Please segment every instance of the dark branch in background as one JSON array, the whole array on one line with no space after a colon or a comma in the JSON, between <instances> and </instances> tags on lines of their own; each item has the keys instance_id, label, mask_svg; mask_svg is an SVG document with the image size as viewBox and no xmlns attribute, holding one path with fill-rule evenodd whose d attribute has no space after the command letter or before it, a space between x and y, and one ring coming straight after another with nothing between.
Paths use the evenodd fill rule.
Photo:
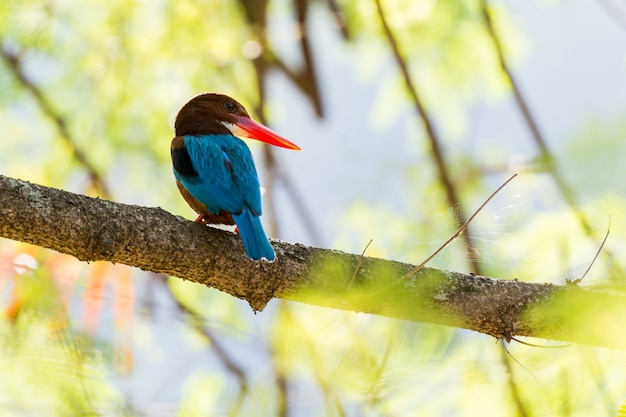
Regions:
<instances>
[{"instance_id":1,"label":"dark branch in background","mask_svg":"<svg viewBox=\"0 0 626 417\"><path fill-rule=\"evenodd\" d=\"M239 386L239 394L234 406L233 410L239 409L248 391L248 386L245 371L236 363L218 337L215 336L209 327L204 324L204 317L200 314L189 307L181 300L177 296L171 289L167 283L168 279L167 275L155 274L155 280L161 283L163 287L180 312L183 313L190 322L190 326L206 339L207 343L215 353L228 372L237 379Z\"/></svg>"},{"instance_id":2,"label":"dark branch in background","mask_svg":"<svg viewBox=\"0 0 626 417\"><path fill-rule=\"evenodd\" d=\"M299 36L299 44L304 66L304 68L301 72L303 80L302 86L305 93L312 103L318 117L324 117L324 109L322 105L322 101L319 87L317 79L315 62L312 55L307 25L308 4L308 0L294 0L294 4L296 13L296 18L298 22Z\"/></svg>"},{"instance_id":3,"label":"dark branch in background","mask_svg":"<svg viewBox=\"0 0 626 417\"><path fill-rule=\"evenodd\" d=\"M271 68L278 68L297 86L302 90L309 99L320 117L323 115L322 103L309 44L304 28L306 17L307 1L295 0L294 7L297 11L298 20L302 33L300 43L304 64L304 70L297 72L290 70L281 59L272 53L266 37L267 7L267 1L249 0L241 0L249 26L255 29L255 34L260 43L263 53L256 58L252 60L257 81L258 101L254 107L254 112L261 123L267 124L266 110L266 96L268 75ZM311 213L289 177L284 173L272 147L264 145L263 150L264 164L266 168L267 176L263 181L270 190L275 190L277 184L282 183L287 194L294 206L305 229L315 244L321 243L321 237L315 226ZM274 193L270 192L265 200L266 206L264 211L268 224L270 235L280 236L280 228L274 203Z\"/></svg>"},{"instance_id":4,"label":"dark branch in background","mask_svg":"<svg viewBox=\"0 0 626 417\"><path fill-rule=\"evenodd\" d=\"M506 370L507 376L507 385L514 404L517 411L517 416L523 417L527 417L529 415L527 411L523 400L521 397L519 388L515 380L511 367L509 356L510 354L507 350L504 344L505 342L503 340L501 348L501 361Z\"/></svg>"},{"instance_id":5,"label":"dark branch in background","mask_svg":"<svg viewBox=\"0 0 626 417\"><path fill-rule=\"evenodd\" d=\"M41 110L55 125L61 137L70 148L75 159L86 171L90 182L94 189L104 198L111 198L111 192L105 181L93 164L89 160L86 154L79 146L68 129L66 120L55 110L53 105L44 95L41 89L30 80L26 75L21 65L21 60L20 56L11 52L4 45L0 50L0 55L9 69L24 89L28 91L35 99Z\"/></svg>"},{"instance_id":6,"label":"dark branch in background","mask_svg":"<svg viewBox=\"0 0 626 417\"><path fill-rule=\"evenodd\" d=\"M491 38L498 57L499 63L508 80L509 80L513 91L516 103L530 131L535 142L539 148L542 156L551 171L554 169L552 155L534 117L533 117L516 79L511 71L504 55L503 47L494 27L488 8L487 0L482 0L481 5L485 25Z\"/></svg>"},{"instance_id":7,"label":"dark branch in background","mask_svg":"<svg viewBox=\"0 0 626 417\"><path fill-rule=\"evenodd\" d=\"M609 17L613 19L622 29L626 29L626 10L623 5L623 2L616 2L613 0L598 0L598 2L605 11ZM622 6L618 5L622 3Z\"/></svg>"},{"instance_id":8,"label":"dark branch in background","mask_svg":"<svg viewBox=\"0 0 626 417\"><path fill-rule=\"evenodd\" d=\"M267 0L239 0L250 28L252 27L262 47L262 55L253 60L256 66L260 61L265 65L262 74L271 69L276 69L288 78L304 95L310 102L319 118L324 116L324 110L322 98L317 79L316 63L312 55L309 36L306 25L306 20L309 4L308 0L293 0L293 7L295 11L298 25L298 38L302 63L300 67L296 69L290 68L274 51L269 44L266 37L267 19Z\"/></svg>"},{"instance_id":9,"label":"dark branch in background","mask_svg":"<svg viewBox=\"0 0 626 417\"><path fill-rule=\"evenodd\" d=\"M408 68L408 65L401 51L395 36L388 23L380 0L375 0L380 21L392 50L397 64L400 69L408 91L419 117L422 121L425 129L426 134L431 146L432 155L434 159L440 181L444 187L449 205L457 210L457 219L460 224L466 223L466 218L459 200L454 182L450 177L444 158L443 151L441 144L442 141L437 132L431 117L427 111L422 99L418 93L416 85L413 81ZM481 269L474 250L475 246L471 235L468 230L463 236L467 252L471 263L472 269L475 273L480 274Z\"/></svg>"},{"instance_id":10,"label":"dark branch in background","mask_svg":"<svg viewBox=\"0 0 626 417\"><path fill-rule=\"evenodd\" d=\"M351 35L345 17L340 8L336 0L328 0L328 5L331 12L341 33L344 40L347 41L351 40Z\"/></svg>"},{"instance_id":11,"label":"dark branch in background","mask_svg":"<svg viewBox=\"0 0 626 417\"><path fill-rule=\"evenodd\" d=\"M529 129L534 140L540 151L540 160L555 181L569 207L576 215L582 228L587 236L593 240L598 240L597 234L582 211L578 206L573 188L569 185L556 165L556 159L550 150L537 122L530 109L519 85L506 59L503 47L492 20L487 0L482 0L481 5L484 22L493 44L498 57L499 65L509 81L514 95L515 101L524 120ZM604 253L613 268L617 268L617 264L614 260L614 258L610 251L605 250Z\"/></svg>"},{"instance_id":12,"label":"dark branch in background","mask_svg":"<svg viewBox=\"0 0 626 417\"><path fill-rule=\"evenodd\" d=\"M303 340L306 352L309 357L309 362L314 364L321 363L322 360L315 343L308 331L308 326L299 322L292 312L289 304L282 302L280 305L280 314L287 319L287 323L300 329L300 335ZM318 386L323 395L326 411L325 415L337 415L341 417L346 415L342 407L342 403L338 398L336 391L330 385L327 376L320 372L315 372L314 375Z\"/></svg>"},{"instance_id":13,"label":"dark branch in background","mask_svg":"<svg viewBox=\"0 0 626 417\"><path fill-rule=\"evenodd\" d=\"M281 369L278 358L276 356L276 352L272 349L271 356L274 367L275 379L277 391L277 417L288 417L291 415L290 410L290 399L289 382L285 370Z\"/></svg>"},{"instance_id":14,"label":"dark branch in background","mask_svg":"<svg viewBox=\"0 0 626 417\"><path fill-rule=\"evenodd\" d=\"M266 88L268 65L266 60L264 51L268 50L268 42L266 34L267 10L268 1L264 0L241 0L249 26L254 30L263 52L259 56L252 60L254 66L255 72L258 96L258 100L254 106L254 112L261 123L267 124L265 113L266 104ZM270 191L265 200L265 218L268 225L269 234L275 236L280 236L279 224L274 207L274 191L276 182L276 158L270 146L263 145L262 152L266 175L262 182Z\"/></svg>"},{"instance_id":15,"label":"dark branch in background","mask_svg":"<svg viewBox=\"0 0 626 417\"><path fill-rule=\"evenodd\" d=\"M239 236L189 221L160 209L128 205L71 193L0 176L0 237L26 242L68 254L87 262L100 260L123 264L200 283L245 300L256 310L262 310L271 299L279 298L332 308L470 329L509 341L513 336L533 336L623 349L626 344L626 333L621 331L626 320L626 296L587 290L571 285L561 286L496 279L462 273L425 268L401 282L397 280L413 269L414 265L363 256L352 286L348 287L361 256L273 240L277 258L276 262L254 262L246 257Z\"/></svg>"}]
</instances>

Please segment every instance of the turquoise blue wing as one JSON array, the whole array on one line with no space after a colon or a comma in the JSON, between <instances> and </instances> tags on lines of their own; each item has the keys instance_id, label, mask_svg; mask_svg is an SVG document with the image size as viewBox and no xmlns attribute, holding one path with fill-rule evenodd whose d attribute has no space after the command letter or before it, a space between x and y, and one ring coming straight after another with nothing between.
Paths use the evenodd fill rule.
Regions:
<instances>
[{"instance_id":1,"label":"turquoise blue wing","mask_svg":"<svg viewBox=\"0 0 626 417\"><path fill-rule=\"evenodd\" d=\"M262 213L259 181L251 152L243 141L231 135L213 135L209 136L184 136L184 145L193 169L182 172L174 165L174 174L195 199L207 206L210 211L217 214L221 210L236 214L241 213L245 206L254 214L258 216Z\"/></svg>"}]
</instances>

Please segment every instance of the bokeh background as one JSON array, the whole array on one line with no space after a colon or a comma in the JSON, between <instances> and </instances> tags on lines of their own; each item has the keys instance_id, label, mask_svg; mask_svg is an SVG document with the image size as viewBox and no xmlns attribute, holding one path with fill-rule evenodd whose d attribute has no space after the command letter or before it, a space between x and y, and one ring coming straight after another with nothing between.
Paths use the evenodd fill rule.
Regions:
<instances>
[{"instance_id":1,"label":"bokeh background","mask_svg":"<svg viewBox=\"0 0 626 417\"><path fill-rule=\"evenodd\" d=\"M358 253L418 263L433 251L512 173L520 174L430 266L485 274L493 277L560 284L582 275L599 247L611 217L610 237L582 285L620 291L624 284L626 127L626 3L619 0L571 1L383 0L3 0L0 4L0 174L115 201L159 207L192 220L194 215L175 189L168 155L174 117L182 104L201 91L217 91L237 97L255 117L304 148L298 153L250 143L264 188L264 223L271 237ZM0 414L10 416L486 416L615 416L626 399L626 354L620 351L534 340L551 349L503 343L468 331L321 308L275 300L262 313L254 314L246 303L199 285L106 263L83 264L70 257L20 243L0 239Z\"/></svg>"}]
</instances>

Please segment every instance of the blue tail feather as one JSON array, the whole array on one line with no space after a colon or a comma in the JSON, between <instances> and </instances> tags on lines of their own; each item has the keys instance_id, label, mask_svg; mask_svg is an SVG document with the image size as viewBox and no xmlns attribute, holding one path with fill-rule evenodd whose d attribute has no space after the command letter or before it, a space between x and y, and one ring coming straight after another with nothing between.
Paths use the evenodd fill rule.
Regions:
<instances>
[{"instance_id":1,"label":"blue tail feather","mask_svg":"<svg viewBox=\"0 0 626 417\"><path fill-rule=\"evenodd\" d=\"M254 215L246 206L239 215L233 214L233 218L238 228L246 253L251 259L258 260L264 258L272 262L275 258L275 253L264 230L259 216Z\"/></svg>"}]
</instances>

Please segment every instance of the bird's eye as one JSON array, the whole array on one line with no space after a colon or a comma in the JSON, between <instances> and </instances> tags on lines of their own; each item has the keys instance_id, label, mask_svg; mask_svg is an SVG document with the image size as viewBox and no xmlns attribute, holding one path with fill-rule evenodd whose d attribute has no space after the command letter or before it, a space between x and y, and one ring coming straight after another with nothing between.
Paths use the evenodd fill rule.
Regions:
<instances>
[{"instance_id":1,"label":"bird's eye","mask_svg":"<svg viewBox=\"0 0 626 417\"><path fill-rule=\"evenodd\" d=\"M236 107L234 103L230 101L226 101L224 104L227 111L233 113L236 111Z\"/></svg>"}]
</instances>

